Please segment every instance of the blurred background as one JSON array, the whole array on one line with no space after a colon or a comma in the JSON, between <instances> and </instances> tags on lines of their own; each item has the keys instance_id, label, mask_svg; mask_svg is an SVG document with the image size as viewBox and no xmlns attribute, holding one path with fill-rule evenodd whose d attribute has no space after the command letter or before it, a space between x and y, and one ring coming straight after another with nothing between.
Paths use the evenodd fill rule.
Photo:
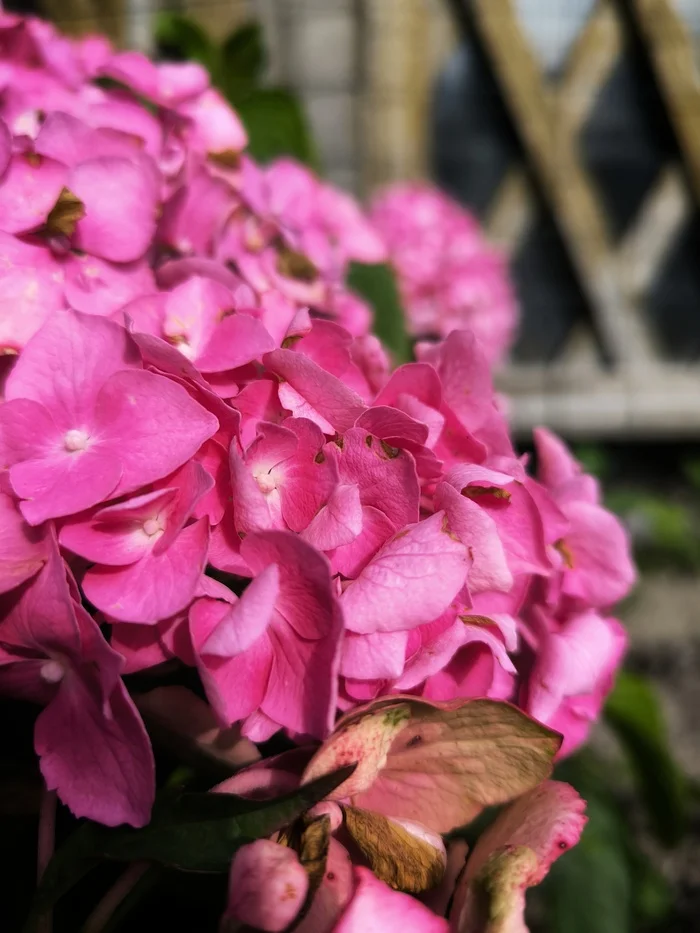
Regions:
<instances>
[{"instance_id":1,"label":"blurred background","mask_svg":"<svg viewBox=\"0 0 700 933\"><path fill-rule=\"evenodd\" d=\"M232 103L242 111L260 158L288 152L313 163L329 180L365 199L382 186L401 179L432 179L472 210L509 259L522 313L519 339L497 383L510 400L514 429L525 451L532 427L543 423L560 433L605 485L607 504L622 516L632 535L643 578L621 613L632 636L627 666L591 747L564 765L561 772L588 797L591 821L580 847L560 861L531 904L532 928L546 933L700 931L700 261L700 0L182 0L37 0L5 4L10 9L48 16L70 33L105 32L118 44L175 59L194 57L208 65Z\"/></svg>"}]
</instances>

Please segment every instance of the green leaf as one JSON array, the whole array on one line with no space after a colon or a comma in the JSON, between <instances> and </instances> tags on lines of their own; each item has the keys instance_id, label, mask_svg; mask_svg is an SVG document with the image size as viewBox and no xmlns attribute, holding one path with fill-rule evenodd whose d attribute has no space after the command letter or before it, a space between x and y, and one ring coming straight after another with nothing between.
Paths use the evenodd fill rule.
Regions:
<instances>
[{"instance_id":1,"label":"green leaf","mask_svg":"<svg viewBox=\"0 0 700 933\"><path fill-rule=\"evenodd\" d=\"M605 709L605 718L616 734L626 754L638 788L647 810L652 828L658 840L666 845L673 845L681 839L686 828L687 814L687 787L684 776L674 759L669 744L663 717L657 696L650 682L643 677L623 671L618 676L615 688L609 697Z\"/></svg>"},{"instance_id":2,"label":"green leaf","mask_svg":"<svg viewBox=\"0 0 700 933\"><path fill-rule=\"evenodd\" d=\"M328 795L354 772L355 766L350 765L304 785L292 792L272 800L253 800L228 794L190 793L164 797L156 804L150 824L141 829L103 827L93 823L85 823L53 857L42 879L26 929L28 933L36 929L41 916L64 894L102 859L125 861L148 861L189 871L224 872L228 870L233 854L243 845L272 834L294 820Z\"/></svg>"},{"instance_id":3,"label":"green leaf","mask_svg":"<svg viewBox=\"0 0 700 933\"><path fill-rule=\"evenodd\" d=\"M221 87L231 103L236 105L251 93L260 82L266 65L266 56L261 26L257 23L249 23L242 26L234 32L224 41L220 51L222 65L221 78Z\"/></svg>"},{"instance_id":4,"label":"green leaf","mask_svg":"<svg viewBox=\"0 0 700 933\"><path fill-rule=\"evenodd\" d=\"M388 264L366 264L351 262L346 284L367 301L375 311L374 332L392 352L398 365L411 359L411 347L405 327L405 318L399 295L394 269Z\"/></svg>"},{"instance_id":5,"label":"green leaf","mask_svg":"<svg viewBox=\"0 0 700 933\"><path fill-rule=\"evenodd\" d=\"M249 137L249 153L260 162L267 162L284 155L291 156L317 169L318 161L305 115L297 98L282 88L256 88L245 98L236 102L236 108L247 130Z\"/></svg>"},{"instance_id":6,"label":"green leaf","mask_svg":"<svg viewBox=\"0 0 700 933\"><path fill-rule=\"evenodd\" d=\"M220 65L220 55L219 50L206 33L194 20L177 13L163 11L157 15L155 22L155 41L163 57L178 60L187 61L194 60L206 66L215 81Z\"/></svg>"},{"instance_id":7,"label":"green leaf","mask_svg":"<svg viewBox=\"0 0 700 933\"><path fill-rule=\"evenodd\" d=\"M590 797L587 806L588 823L578 844L552 866L550 874L542 886L542 898L546 906L547 931L554 933L631 933L633 892L631 873L625 850L624 825L614 805L598 797Z\"/></svg>"},{"instance_id":8,"label":"green leaf","mask_svg":"<svg viewBox=\"0 0 700 933\"><path fill-rule=\"evenodd\" d=\"M98 854L105 858L121 860L147 860L189 871L228 871L233 854L240 846L271 835L295 819L330 793L355 769L351 766L303 786L291 793L273 800L253 800L226 794L186 793L161 805L155 810L150 825L138 830L125 828L102 832L98 845Z\"/></svg>"}]
</instances>

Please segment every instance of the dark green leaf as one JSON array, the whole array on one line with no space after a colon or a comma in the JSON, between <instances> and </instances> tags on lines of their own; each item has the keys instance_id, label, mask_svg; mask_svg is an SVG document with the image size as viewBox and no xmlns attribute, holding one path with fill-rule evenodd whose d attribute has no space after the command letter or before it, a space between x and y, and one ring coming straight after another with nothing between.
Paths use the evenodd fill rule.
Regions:
<instances>
[{"instance_id":1,"label":"dark green leaf","mask_svg":"<svg viewBox=\"0 0 700 933\"><path fill-rule=\"evenodd\" d=\"M40 884L26 930L35 931L40 916L102 859L126 861L150 861L188 871L224 872L228 870L233 854L243 845L272 834L297 818L329 794L352 774L355 766L348 766L307 784L288 794L271 800L253 800L228 794L192 793L165 796L157 802L150 824L142 829L120 828L111 829L90 823L84 824L53 857Z\"/></svg>"},{"instance_id":2,"label":"dark green leaf","mask_svg":"<svg viewBox=\"0 0 700 933\"><path fill-rule=\"evenodd\" d=\"M285 89L265 88L253 90L248 97L236 103L236 108L249 134L249 153L256 159L263 163L284 155L291 156L316 168L317 160L311 136L306 119L299 101Z\"/></svg>"},{"instance_id":3,"label":"dark green leaf","mask_svg":"<svg viewBox=\"0 0 700 933\"><path fill-rule=\"evenodd\" d=\"M259 84L266 65L266 57L262 31L259 23L248 23L239 28L226 39L221 48L221 87L231 103L236 105L253 91Z\"/></svg>"},{"instance_id":4,"label":"dark green leaf","mask_svg":"<svg viewBox=\"0 0 700 933\"><path fill-rule=\"evenodd\" d=\"M100 835L97 854L106 858L122 860L149 860L184 870L217 872L228 870L232 856L239 847L260 838L269 836L297 818L336 788L354 770L345 768L301 787L293 792L273 800L254 800L225 794L187 793L163 804L155 810L150 824L142 829L105 830Z\"/></svg>"},{"instance_id":5,"label":"dark green leaf","mask_svg":"<svg viewBox=\"0 0 700 933\"><path fill-rule=\"evenodd\" d=\"M618 676L615 688L609 697L605 709L605 718L615 732L625 751L641 796L646 806L652 828L659 841L670 846L679 841L686 829L687 788L683 774L672 756L661 709L655 692L649 681L642 677L623 671Z\"/></svg>"},{"instance_id":6,"label":"dark green leaf","mask_svg":"<svg viewBox=\"0 0 700 933\"><path fill-rule=\"evenodd\" d=\"M373 307L375 316L374 331L387 347L392 351L397 365L411 359L410 343L405 328L405 318L400 299L394 269L388 264L364 264L352 261L347 279L348 286L366 300Z\"/></svg>"},{"instance_id":7,"label":"dark green leaf","mask_svg":"<svg viewBox=\"0 0 700 933\"><path fill-rule=\"evenodd\" d=\"M215 81L219 67L220 57L219 50L206 33L195 21L178 13L165 11L158 14L155 23L155 41L162 56L169 59L185 61L197 61L206 67Z\"/></svg>"}]
</instances>

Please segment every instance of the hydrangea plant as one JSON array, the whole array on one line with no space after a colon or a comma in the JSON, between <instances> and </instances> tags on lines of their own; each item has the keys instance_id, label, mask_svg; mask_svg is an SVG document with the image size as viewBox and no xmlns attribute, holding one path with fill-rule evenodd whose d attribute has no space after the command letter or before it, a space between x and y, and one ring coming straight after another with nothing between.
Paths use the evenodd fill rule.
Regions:
<instances>
[{"instance_id":1,"label":"hydrangea plant","mask_svg":"<svg viewBox=\"0 0 700 933\"><path fill-rule=\"evenodd\" d=\"M260 166L246 152L245 127L197 64L156 64L137 52L117 52L102 37L69 40L38 19L0 15L0 347L2 367L0 510L0 692L41 705L33 738L44 782L75 815L117 829L96 831L101 855L231 872L230 897L221 928L347 933L366 929L469 932L521 929L524 892L582 832L583 803L571 787L547 780L554 758L580 746L596 718L625 651L625 631L610 613L635 580L625 533L563 443L543 428L537 432L538 476L516 452L490 370L513 330L514 307L501 261L474 258L480 243L473 223L440 196L407 191L387 195L367 217L355 201L288 158ZM351 263L373 264L394 261L414 334L442 338L416 343L416 360L397 367L372 330L374 309L347 285ZM156 788L153 747L162 729L239 770L197 803L153 807ZM473 820L485 806L509 803L465 863L463 846L444 847L443 836ZM189 671L188 684L135 691L133 675ZM453 248L438 266L412 236L416 223L441 255L445 236ZM257 746L282 734L296 749L262 760ZM467 292L481 296L471 314Z\"/></svg>"}]
</instances>

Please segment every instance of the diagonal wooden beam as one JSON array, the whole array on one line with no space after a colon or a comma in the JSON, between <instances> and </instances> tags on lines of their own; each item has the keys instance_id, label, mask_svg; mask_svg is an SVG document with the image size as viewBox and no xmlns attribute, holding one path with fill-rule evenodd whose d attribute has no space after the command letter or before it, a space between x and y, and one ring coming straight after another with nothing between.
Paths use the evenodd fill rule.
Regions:
<instances>
[{"instance_id":1,"label":"diagonal wooden beam","mask_svg":"<svg viewBox=\"0 0 700 933\"><path fill-rule=\"evenodd\" d=\"M650 337L642 321L629 305L616 280L614 259L604 216L589 178L580 165L576 149L575 134L564 124L557 122L554 104L548 93L537 62L523 34L510 0L463 0L467 11L471 10L474 34L487 56L525 150L528 160L556 220L583 290L587 297L605 347L620 364L651 357Z\"/></svg>"},{"instance_id":2,"label":"diagonal wooden beam","mask_svg":"<svg viewBox=\"0 0 700 933\"><path fill-rule=\"evenodd\" d=\"M691 37L685 25L670 0L623 0L622 6L627 6L637 26L650 58L653 70L678 140L685 168L697 202L700 203L700 79L696 68Z\"/></svg>"}]
</instances>

